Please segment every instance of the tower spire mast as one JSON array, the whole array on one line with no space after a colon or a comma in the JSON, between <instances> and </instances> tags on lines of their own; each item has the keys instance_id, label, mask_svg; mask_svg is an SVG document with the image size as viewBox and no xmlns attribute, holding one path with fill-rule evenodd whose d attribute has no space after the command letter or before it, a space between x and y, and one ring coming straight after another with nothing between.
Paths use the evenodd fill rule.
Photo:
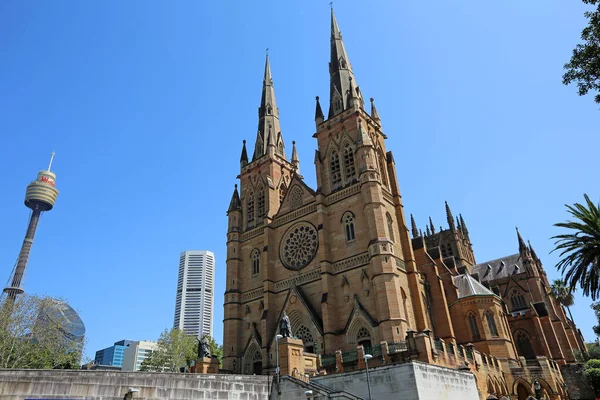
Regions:
<instances>
[{"instance_id":1,"label":"tower spire mast","mask_svg":"<svg viewBox=\"0 0 600 400\"><path fill-rule=\"evenodd\" d=\"M58 191L55 186L56 175L50 171L55 154L52 153L48 169L39 172L35 181L34 181L27 186L26 194L24 204L32 211L25 237L20 250L16 265L9 279L9 286L5 287L3 292L7 294L7 305L10 309L12 313L12 306L18 295L24 293L22 286L22 281L25 274L27 265L37 226L42 212L48 211L52 209L58 195Z\"/></svg>"}]
</instances>

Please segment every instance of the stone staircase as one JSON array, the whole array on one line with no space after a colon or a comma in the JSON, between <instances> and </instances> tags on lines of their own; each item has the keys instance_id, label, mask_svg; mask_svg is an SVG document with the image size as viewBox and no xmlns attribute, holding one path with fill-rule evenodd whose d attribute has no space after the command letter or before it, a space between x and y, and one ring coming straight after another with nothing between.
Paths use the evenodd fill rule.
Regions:
<instances>
[{"instance_id":1,"label":"stone staircase","mask_svg":"<svg viewBox=\"0 0 600 400\"><path fill-rule=\"evenodd\" d=\"M339 399L358 400L364 400L362 398L344 391L337 391L320 384L313 381L306 382L302 380L289 376L281 376L280 381L280 393L278 393L276 383L273 384L272 389L272 398L291 400L310 400L316 398ZM312 391L312 394L307 394L306 391Z\"/></svg>"}]
</instances>

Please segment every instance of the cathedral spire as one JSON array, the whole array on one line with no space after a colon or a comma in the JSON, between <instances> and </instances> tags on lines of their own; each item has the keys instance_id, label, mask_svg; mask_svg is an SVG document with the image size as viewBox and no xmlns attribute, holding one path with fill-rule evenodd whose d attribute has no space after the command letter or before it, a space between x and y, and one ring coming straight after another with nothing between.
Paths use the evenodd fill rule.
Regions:
<instances>
[{"instance_id":1,"label":"cathedral spire","mask_svg":"<svg viewBox=\"0 0 600 400\"><path fill-rule=\"evenodd\" d=\"M268 54L267 52L265 63L264 77L263 80L261 102L258 112L259 115L257 139L256 140L253 161L258 158L268 153L268 145L274 146L278 155L285 158L285 153L282 138L280 134L279 111L277 107L273 82ZM269 140L269 133L272 136Z\"/></svg>"},{"instance_id":2,"label":"cathedral spire","mask_svg":"<svg viewBox=\"0 0 600 400\"><path fill-rule=\"evenodd\" d=\"M291 162L296 173L299 174L299 159L296 148L296 142L294 141L292 141L292 151Z\"/></svg>"},{"instance_id":3,"label":"cathedral spire","mask_svg":"<svg viewBox=\"0 0 600 400\"><path fill-rule=\"evenodd\" d=\"M411 225L413 238L415 238L419 236L419 232L416 225L415 220L412 214L411 215Z\"/></svg>"},{"instance_id":4,"label":"cathedral spire","mask_svg":"<svg viewBox=\"0 0 600 400\"><path fill-rule=\"evenodd\" d=\"M246 140L243 140L243 146L240 159L240 166L243 167L248 164L248 157L246 147Z\"/></svg>"},{"instance_id":5,"label":"cathedral spire","mask_svg":"<svg viewBox=\"0 0 600 400\"><path fill-rule=\"evenodd\" d=\"M518 238L519 246L519 251L521 255L521 256L525 256L529 255L529 250L525 242L521 236L517 226L517 228L516 229Z\"/></svg>"},{"instance_id":6,"label":"cathedral spire","mask_svg":"<svg viewBox=\"0 0 600 400\"><path fill-rule=\"evenodd\" d=\"M228 210L228 214L231 212L236 211L240 211L241 209L241 203L239 195L237 188L237 184L235 184L233 193Z\"/></svg>"},{"instance_id":7,"label":"cathedral spire","mask_svg":"<svg viewBox=\"0 0 600 400\"><path fill-rule=\"evenodd\" d=\"M436 232L435 233L435 228L433 223L431 217L429 217L430 228L431 230L431 234L435 234Z\"/></svg>"},{"instance_id":8,"label":"cathedral spire","mask_svg":"<svg viewBox=\"0 0 600 400\"><path fill-rule=\"evenodd\" d=\"M468 236L468 232L469 233L465 222L462 216L462 214L459 214L460 220L461 230L462 230L464 234Z\"/></svg>"},{"instance_id":9,"label":"cathedral spire","mask_svg":"<svg viewBox=\"0 0 600 400\"><path fill-rule=\"evenodd\" d=\"M375 108L374 98L371 97L370 99L371 107L371 118L380 125L381 125L381 120L377 111L376 106Z\"/></svg>"},{"instance_id":10,"label":"cathedral spire","mask_svg":"<svg viewBox=\"0 0 600 400\"><path fill-rule=\"evenodd\" d=\"M347 55L334 12L332 7L331 12L331 53L329 66L330 78L330 104L328 118L330 118L349 108L355 97L357 100L357 105L362 107L362 98L357 86L349 59Z\"/></svg>"},{"instance_id":11,"label":"cathedral spire","mask_svg":"<svg viewBox=\"0 0 600 400\"><path fill-rule=\"evenodd\" d=\"M446 200L445 204L447 220L450 229L453 233L456 229L456 228L453 216L447 201Z\"/></svg>"}]
</instances>

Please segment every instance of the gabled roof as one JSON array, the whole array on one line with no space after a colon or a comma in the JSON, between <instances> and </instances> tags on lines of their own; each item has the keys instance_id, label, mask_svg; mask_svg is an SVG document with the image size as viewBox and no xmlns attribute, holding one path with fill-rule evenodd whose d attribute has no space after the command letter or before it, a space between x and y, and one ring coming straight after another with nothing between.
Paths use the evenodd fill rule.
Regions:
<instances>
[{"instance_id":1,"label":"gabled roof","mask_svg":"<svg viewBox=\"0 0 600 400\"><path fill-rule=\"evenodd\" d=\"M470 269L472 274L477 274L480 281L485 282L512 276L526 271L525 270L519 253L494 260L481 263L474 266Z\"/></svg>"},{"instance_id":2,"label":"gabled roof","mask_svg":"<svg viewBox=\"0 0 600 400\"><path fill-rule=\"evenodd\" d=\"M468 274L461 274L453 277L454 283L458 290L458 299L463 298L471 296L484 295L494 295L494 293L492 292L475 279L475 278Z\"/></svg>"}]
</instances>

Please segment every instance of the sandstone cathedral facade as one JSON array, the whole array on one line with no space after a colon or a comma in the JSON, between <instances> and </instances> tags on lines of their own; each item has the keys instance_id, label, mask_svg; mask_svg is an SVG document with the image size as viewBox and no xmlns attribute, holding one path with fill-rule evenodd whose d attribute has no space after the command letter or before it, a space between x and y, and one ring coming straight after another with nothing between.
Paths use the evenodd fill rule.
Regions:
<instances>
[{"instance_id":1,"label":"sandstone cathedral facade","mask_svg":"<svg viewBox=\"0 0 600 400\"><path fill-rule=\"evenodd\" d=\"M250 156L244 143L240 160L239 191L236 185L228 210L226 291L224 305L224 369L236 373L250 374L271 373L275 367L275 339L283 312L289 316L293 335L303 340L305 352L324 356L358 348L370 349L382 343L401 344L417 333L425 333L433 342L456 349L469 346L482 354L491 355L508 374L519 366L527 369L527 361L543 357L556 366L573 362L576 351L585 351L583 340L574 323L549 293L549 283L541 262L531 245L527 245L517 231L516 254L477 264L465 221L461 215L455 219L446 203L447 228L436 229L430 221L424 233L417 229L414 219L407 220L397 179L394 156L386 147L381 121L372 98L368 113L332 9L331 22L330 97L326 117L317 96L315 117L317 148L315 152L317 186L314 190L304 183L294 142L288 160L281 130L269 60L266 60L256 140ZM520 379L529 382L516 373L491 385L496 394L517 392L513 385ZM556 368L556 374L542 377L547 394L560 393L561 375Z\"/></svg>"}]
</instances>

